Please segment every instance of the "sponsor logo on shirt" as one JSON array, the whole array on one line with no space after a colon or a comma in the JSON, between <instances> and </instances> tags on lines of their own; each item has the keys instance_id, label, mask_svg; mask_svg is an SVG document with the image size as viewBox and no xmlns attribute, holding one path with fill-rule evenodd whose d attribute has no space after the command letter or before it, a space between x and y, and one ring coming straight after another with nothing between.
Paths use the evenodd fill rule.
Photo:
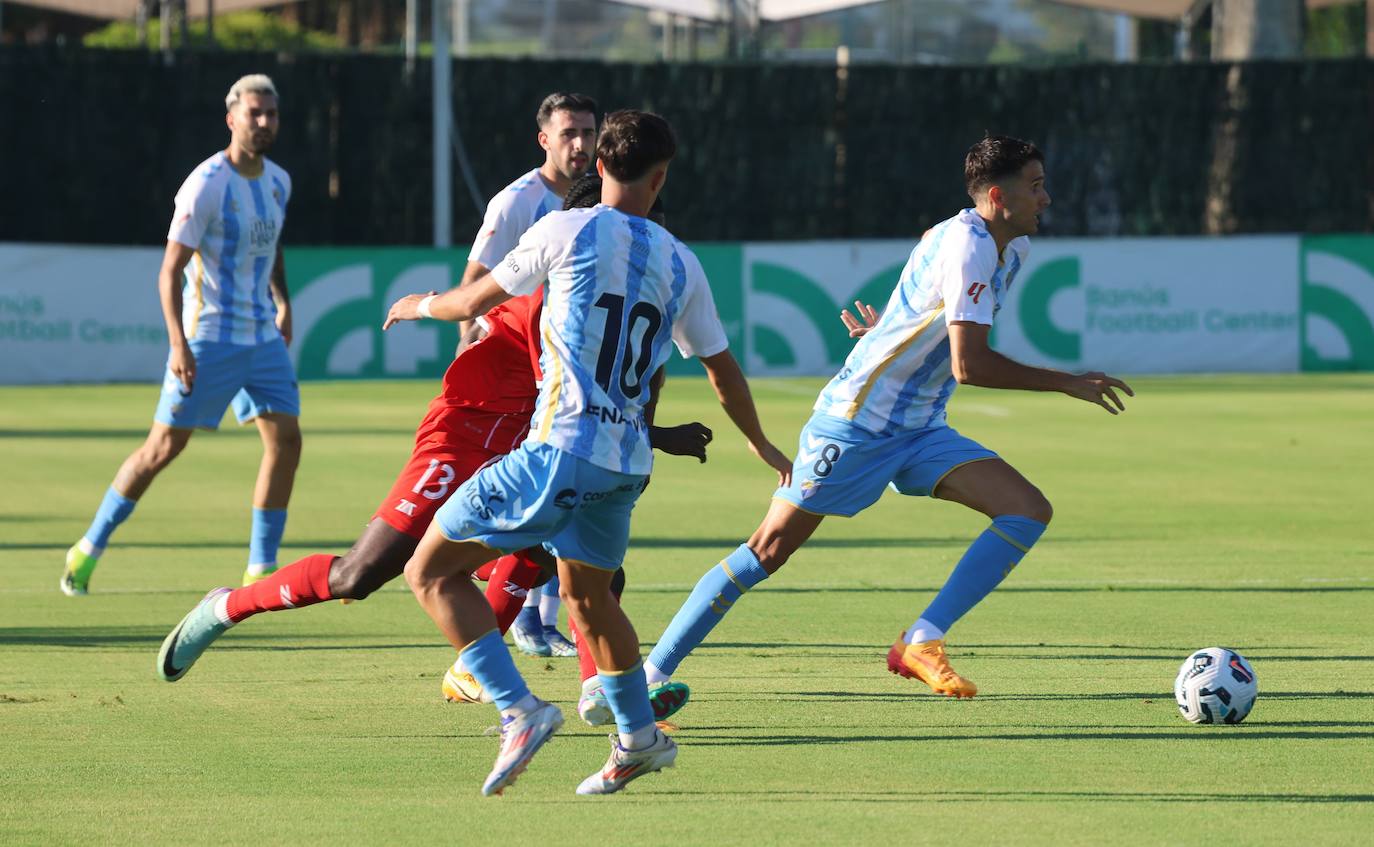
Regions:
<instances>
[{"instance_id":1,"label":"sponsor logo on shirt","mask_svg":"<svg viewBox=\"0 0 1374 847\"><path fill-rule=\"evenodd\" d=\"M600 423L610 423L620 425L628 425L637 431L643 431L645 427L645 422L642 414L632 418L625 415L619 408L612 406L605 406L589 405L582 414L598 418Z\"/></svg>"},{"instance_id":2,"label":"sponsor logo on shirt","mask_svg":"<svg viewBox=\"0 0 1374 847\"><path fill-rule=\"evenodd\" d=\"M251 247L256 252L269 252L275 244L277 233L277 225L274 219L255 218L250 226L249 234Z\"/></svg>"}]
</instances>

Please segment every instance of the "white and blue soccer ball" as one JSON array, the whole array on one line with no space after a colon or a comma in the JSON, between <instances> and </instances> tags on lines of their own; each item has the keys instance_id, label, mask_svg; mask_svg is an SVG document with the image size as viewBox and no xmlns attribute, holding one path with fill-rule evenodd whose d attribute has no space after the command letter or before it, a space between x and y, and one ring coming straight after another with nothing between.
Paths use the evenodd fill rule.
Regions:
<instances>
[{"instance_id":1,"label":"white and blue soccer ball","mask_svg":"<svg viewBox=\"0 0 1374 847\"><path fill-rule=\"evenodd\" d=\"M1176 702L1183 717L1188 721L1199 724L1239 724L1250 712L1257 696L1257 677L1247 660L1234 650L1222 647L1209 647L1194 652L1182 665L1175 682Z\"/></svg>"}]
</instances>

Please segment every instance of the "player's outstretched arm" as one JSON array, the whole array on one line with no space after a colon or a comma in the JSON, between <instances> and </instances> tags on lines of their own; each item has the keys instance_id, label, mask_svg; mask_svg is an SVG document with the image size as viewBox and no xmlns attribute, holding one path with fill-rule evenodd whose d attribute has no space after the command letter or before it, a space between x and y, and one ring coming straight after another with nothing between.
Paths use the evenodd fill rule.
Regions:
<instances>
[{"instance_id":1,"label":"player's outstretched arm","mask_svg":"<svg viewBox=\"0 0 1374 847\"><path fill-rule=\"evenodd\" d=\"M162 265L159 274L159 294L169 338L169 369L188 391L192 389L196 373L196 362L185 335L182 319L183 302L181 281L186 267L195 252L194 248L170 239L167 244Z\"/></svg>"},{"instance_id":2,"label":"player's outstretched arm","mask_svg":"<svg viewBox=\"0 0 1374 847\"><path fill-rule=\"evenodd\" d=\"M392 305L383 326L384 331L399 322L414 320L424 317L453 322L469 320L484 314L492 308L509 299L512 295L503 289L488 272L480 276L470 284L454 288L442 294L415 294L404 296Z\"/></svg>"},{"instance_id":3,"label":"player's outstretched arm","mask_svg":"<svg viewBox=\"0 0 1374 847\"><path fill-rule=\"evenodd\" d=\"M785 454L769 442L763 432L747 381L733 355L727 349L710 356L702 356L701 360L722 407L735 425L748 441L751 451L777 471L781 485L788 485L790 481L792 462Z\"/></svg>"},{"instance_id":4,"label":"player's outstretched arm","mask_svg":"<svg viewBox=\"0 0 1374 847\"><path fill-rule=\"evenodd\" d=\"M459 351L478 340L481 335L480 325L474 320L459 321ZM468 286L484 274L489 272L489 268L479 262L470 261L466 264L463 276L459 283L459 287Z\"/></svg>"},{"instance_id":5,"label":"player's outstretched arm","mask_svg":"<svg viewBox=\"0 0 1374 847\"><path fill-rule=\"evenodd\" d=\"M1100 372L1075 374L1021 364L992 350L988 342L990 326L969 321L956 321L949 325L952 373L959 383L985 387L1042 391L1056 391L1099 405L1113 415L1125 410L1124 403L1115 391L1119 389L1128 396L1135 395L1125 382Z\"/></svg>"}]
</instances>

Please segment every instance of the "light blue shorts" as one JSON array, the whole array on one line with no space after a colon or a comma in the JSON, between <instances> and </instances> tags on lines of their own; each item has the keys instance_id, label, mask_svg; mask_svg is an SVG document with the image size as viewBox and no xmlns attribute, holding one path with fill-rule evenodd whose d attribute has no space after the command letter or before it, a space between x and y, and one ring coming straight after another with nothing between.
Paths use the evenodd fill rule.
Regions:
<instances>
[{"instance_id":1,"label":"light blue shorts","mask_svg":"<svg viewBox=\"0 0 1374 847\"><path fill-rule=\"evenodd\" d=\"M955 468L973 461L996 458L996 454L945 426L902 432L889 436L879 436L844 419L818 413L810 419L801 434L790 486L779 488L774 495L810 513L849 517L875 503L888 485L899 494L929 497L943 478Z\"/></svg>"},{"instance_id":2,"label":"light blue shorts","mask_svg":"<svg viewBox=\"0 0 1374 847\"><path fill-rule=\"evenodd\" d=\"M227 407L231 405L239 423L245 423L265 413L274 413L296 416L300 413L299 391L294 371L284 341L279 337L259 345L239 345L198 340L189 341L196 363L196 372L191 391L187 392L181 382L167 368L154 420L177 428L217 429Z\"/></svg>"},{"instance_id":3,"label":"light blue shorts","mask_svg":"<svg viewBox=\"0 0 1374 847\"><path fill-rule=\"evenodd\" d=\"M446 538L455 541L476 541L504 553L540 544L555 556L614 571L621 566L628 546L631 512L649 477L610 471L544 443L526 442L513 452L488 465L469 478L438 511L434 519Z\"/></svg>"}]
</instances>

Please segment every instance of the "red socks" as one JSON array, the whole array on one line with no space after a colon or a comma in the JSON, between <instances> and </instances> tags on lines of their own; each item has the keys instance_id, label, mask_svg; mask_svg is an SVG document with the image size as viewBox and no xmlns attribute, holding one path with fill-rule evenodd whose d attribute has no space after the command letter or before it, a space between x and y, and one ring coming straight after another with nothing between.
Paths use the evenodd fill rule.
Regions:
<instances>
[{"instance_id":1,"label":"red socks","mask_svg":"<svg viewBox=\"0 0 1374 847\"><path fill-rule=\"evenodd\" d=\"M521 610L527 593L541 577L542 570L532 559L518 552L503 556L491 563L487 580L486 597L496 616L499 632L505 634ZM485 565L479 572L486 569Z\"/></svg>"},{"instance_id":2,"label":"red socks","mask_svg":"<svg viewBox=\"0 0 1374 847\"><path fill-rule=\"evenodd\" d=\"M236 623L259 612L274 611L311 605L332 599L328 582L329 571L336 557L329 554L313 554L279 569L267 577L249 586L236 589L229 594L226 608L230 620Z\"/></svg>"}]
</instances>

